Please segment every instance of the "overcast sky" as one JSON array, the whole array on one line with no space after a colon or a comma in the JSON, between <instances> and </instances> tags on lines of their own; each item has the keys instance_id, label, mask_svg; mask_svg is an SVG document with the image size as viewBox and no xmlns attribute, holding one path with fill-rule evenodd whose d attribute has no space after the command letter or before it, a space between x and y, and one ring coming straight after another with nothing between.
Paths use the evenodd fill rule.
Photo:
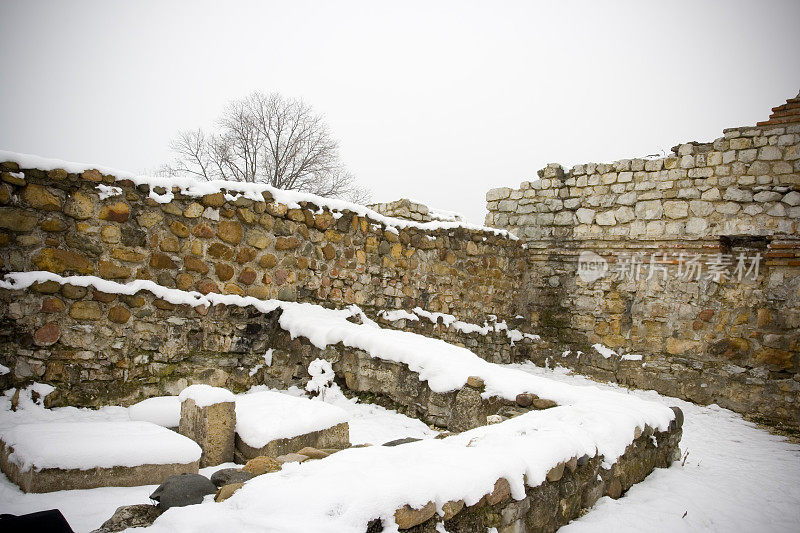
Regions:
<instances>
[{"instance_id":1,"label":"overcast sky","mask_svg":"<svg viewBox=\"0 0 800 533\"><path fill-rule=\"evenodd\" d=\"M516 186L548 163L600 162L667 151L678 142L715 139L725 127L755 124L800 89L800 1L543 2L329 1L256 2L70 1L0 0L0 149L143 172L169 159L168 142L177 130L209 125L229 100L256 90L303 98L326 117L347 165L379 202L408 197L439 208L460 211L472 222L483 222L486 190L501 186Z\"/></svg>"}]
</instances>

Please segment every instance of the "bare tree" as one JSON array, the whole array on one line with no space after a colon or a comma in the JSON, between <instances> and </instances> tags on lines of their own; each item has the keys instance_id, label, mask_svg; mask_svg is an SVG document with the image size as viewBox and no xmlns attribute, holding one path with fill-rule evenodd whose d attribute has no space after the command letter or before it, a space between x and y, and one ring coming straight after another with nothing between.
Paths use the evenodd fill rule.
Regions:
<instances>
[{"instance_id":1,"label":"bare tree","mask_svg":"<svg viewBox=\"0 0 800 533\"><path fill-rule=\"evenodd\" d=\"M356 183L353 175L345 168L340 159L338 144L332 137L322 117L302 100L285 98L276 92L268 95L256 92L244 98L230 102L216 123L215 131L208 135L201 129L181 132L169 143L176 159L160 169L161 174L191 176L209 180L218 179L267 183L277 188L309 192L323 196L342 197L362 204L369 200L369 191Z\"/></svg>"}]
</instances>

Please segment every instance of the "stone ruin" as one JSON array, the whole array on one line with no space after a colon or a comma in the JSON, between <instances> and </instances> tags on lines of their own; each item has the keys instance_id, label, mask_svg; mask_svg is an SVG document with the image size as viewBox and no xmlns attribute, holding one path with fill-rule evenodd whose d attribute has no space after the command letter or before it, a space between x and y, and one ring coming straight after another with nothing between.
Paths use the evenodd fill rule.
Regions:
<instances>
[{"instance_id":1,"label":"stone ruin","mask_svg":"<svg viewBox=\"0 0 800 533\"><path fill-rule=\"evenodd\" d=\"M800 227L800 99L775 108L772 118L754 127L731 128L712 143L687 143L674 148L674 156L578 165L569 170L553 163L516 189L494 189L487 194L487 229L469 229L455 225L420 225L435 220L424 206L405 200L342 212L306 201L293 203L266 189L257 198L235 190L195 193L104 171L0 154L0 272L48 272L54 275L22 287L8 283L0 289L0 364L9 370L0 376L0 389L19 388L38 380L55 385L47 405L129 405L149 397L177 394L195 382L241 392L259 383L278 388L305 384L309 362L319 358L331 361L339 385L350 394L393 407L453 434L558 405L551 399L521 395L513 400L487 395L479 375L449 393L434 392L409 365L382 359L340 343L322 349L280 327L281 308L266 312L246 306L176 303L154 288L119 293L81 280L83 275L127 285L142 279L164 289L319 304L337 309L357 304L366 318L386 329L418 334L467 348L487 361L557 363L592 376L705 403L716 403L788 432L800 427ZM516 499L503 479L477 503L454 502L444 510L450 531L471 531L477 527L498 527L502 532L552 530L568 522L603 495L618 497L656 467L666 466L677 457L682 418L678 412L668 430L641 429L611 470L601 469L602 457L576 457L553 467L546 480ZM326 448L325 455L336 449L320 435L251 451L236 438L231 404L199 408L187 400L178 431L200 444L197 466L233 458L240 462ZM398 509L394 516L401 529L434 531L436 510L432 504ZM711 276L694 279L678 275L690 256L717 262ZM761 262L737 280L734 268L740 255L751 265L756 254ZM580 270L587 264L598 265L600 276ZM0 462L9 473L8 451L2 451ZM262 459L259 473L276 468Z\"/></svg>"}]
</instances>

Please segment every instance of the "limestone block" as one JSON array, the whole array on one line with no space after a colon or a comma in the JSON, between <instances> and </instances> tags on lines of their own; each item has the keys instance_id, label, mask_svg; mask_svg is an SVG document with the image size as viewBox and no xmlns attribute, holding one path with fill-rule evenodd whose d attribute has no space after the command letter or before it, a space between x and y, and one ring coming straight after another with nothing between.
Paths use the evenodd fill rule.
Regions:
<instances>
[{"instance_id":1,"label":"limestone block","mask_svg":"<svg viewBox=\"0 0 800 533\"><path fill-rule=\"evenodd\" d=\"M635 213L637 218L647 220L653 220L661 218L663 215L663 208L661 202L658 200L650 200L648 201L641 201L636 203L635 208Z\"/></svg>"},{"instance_id":2,"label":"limestone block","mask_svg":"<svg viewBox=\"0 0 800 533\"><path fill-rule=\"evenodd\" d=\"M620 206L615 212L615 217L618 222L623 224L629 222L635 218L635 213L633 208L628 206Z\"/></svg>"},{"instance_id":3,"label":"limestone block","mask_svg":"<svg viewBox=\"0 0 800 533\"><path fill-rule=\"evenodd\" d=\"M701 194L701 199L705 201L715 201L721 199L721 195L719 190L715 187L706 191Z\"/></svg>"},{"instance_id":4,"label":"limestone block","mask_svg":"<svg viewBox=\"0 0 800 533\"><path fill-rule=\"evenodd\" d=\"M725 192L724 196L722 197L726 200L738 202L749 202L753 200L753 195L751 191L740 189L737 187L729 187Z\"/></svg>"},{"instance_id":5,"label":"limestone block","mask_svg":"<svg viewBox=\"0 0 800 533\"><path fill-rule=\"evenodd\" d=\"M668 217L674 219L678 219L686 217L688 214L688 204L684 201L677 200L675 201L664 201L663 206L664 214Z\"/></svg>"},{"instance_id":6,"label":"limestone block","mask_svg":"<svg viewBox=\"0 0 800 533\"><path fill-rule=\"evenodd\" d=\"M603 226L612 226L616 224L616 219L614 211L604 211L597 214L596 219L597 224Z\"/></svg>"},{"instance_id":7,"label":"limestone block","mask_svg":"<svg viewBox=\"0 0 800 533\"><path fill-rule=\"evenodd\" d=\"M700 200L692 200L689 205L692 213L699 217L709 216L714 210L714 206L711 202Z\"/></svg>"},{"instance_id":8,"label":"limestone block","mask_svg":"<svg viewBox=\"0 0 800 533\"><path fill-rule=\"evenodd\" d=\"M761 147L758 151L758 159L763 160L778 160L782 158L782 154L781 147L769 145Z\"/></svg>"},{"instance_id":9,"label":"limestone block","mask_svg":"<svg viewBox=\"0 0 800 533\"><path fill-rule=\"evenodd\" d=\"M796 191L789 192L783 197L782 202L783 202L791 206L796 206L800 205L800 192Z\"/></svg>"},{"instance_id":10,"label":"limestone block","mask_svg":"<svg viewBox=\"0 0 800 533\"><path fill-rule=\"evenodd\" d=\"M200 467L214 466L227 462L232 462L234 458L235 430L236 424L235 402L221 402L206 406L199 407L192 398L187 398L181 404L181 416L179 428L179 433L190 438L199 444L202 450Z\"/></svg>"},{"instance_id":11,"label":"limestone block","mask_svg":"<svg viewBox=\"0 0 800 533\"><path fill-rule=\"evenodd\" d=\"M486 194L486 201L495 201L504 199L509 198L511 192L510 188L503 187L489 190Z\"/></svg>"},{"instance_id":12,"label":"limestone block","mask_svg":"<svg viewBox=\"0 0 800 533\"><path fill-rule=\"evenodd\" d=\"M693 235L700 235L704 234L708 226L707 221L703 218L696 217L692 217L687 221L686 226L686 233Z\"/></svg>"},{"instance_id":13,"label":"limestone block","mask_svg":"<svg viewBox=\"0 0 800 533\"><path fill-rule=\"evenodd\" d=\"M594 218L595 214L595 210L584 208L579 208L576 212L578 219L581 224L591 224Z\"/></svg>"}]
</instances>

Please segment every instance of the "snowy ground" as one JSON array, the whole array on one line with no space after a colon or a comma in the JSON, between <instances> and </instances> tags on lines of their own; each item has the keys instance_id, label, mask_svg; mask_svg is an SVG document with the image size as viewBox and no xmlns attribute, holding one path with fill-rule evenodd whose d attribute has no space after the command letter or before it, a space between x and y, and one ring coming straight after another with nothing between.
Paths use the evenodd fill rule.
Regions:
<instances>
[{"instance_id":1,"label":"snowy ground","mask_svg":"<svg viewBox=\"0 0 800 533\"><path fill-rule=\"evenodd\" d=\"M592 511L564 528L564 532L647 531L800 531L800 447L756 427L730 411L715 406L703 407L648 391L629 392L643 399L681 407L686 416L681 447L688 455L683 466L676 464L668 469L658 469L643 482L636 485L620 500L601 499ZM60 508L76 531L89 531L99 526L118 506L149 502L148 496L156 487L109 488L24 495L2 475L0 479L0 513L20 514L51 508ZM380 443L400 437L430 437L436 434L421 422L377 406L356 403L330 391L326 400L347 410L351 417L351 440L355 443ZM8 398L0 398L0 428L24 416L26 421L92 419L114 420L128 415L124 408L108 408L98 412L70 408L48 411L27 404L22 412L10 413ZM525 364L512 366L533 374L577 385L599 385L583 377L569 375L563 369L549 370ZM201 470L206 475L229 464ZM601 385L605 388L621 390L614 385ZM298 388L290 394L303 394Z\"/></svg>"},{"instance_id":2,"label":"snowy ground","mask_svg":"<svg viewBox=\"0 0 800 533\"><path fill-rule=\"evenodd\" d=\"M621 500L602 498L589 513L560 530L566 533L588 532L697 531L732 532L795 532L800 531L800 447L751 424L734 412L715 406L700 406L651 391L634 390L629 393L644 399L680 407L685 415L681 450L688 455L683 466L677 463L668 469L657 469L643 482L633 486ZM565 369L547 370L528 363L512 366L531 373L576 384L599 385L585 377L569 375ZM603 387L625 390L605 383Z\"/></svg>"}]
</instances>

